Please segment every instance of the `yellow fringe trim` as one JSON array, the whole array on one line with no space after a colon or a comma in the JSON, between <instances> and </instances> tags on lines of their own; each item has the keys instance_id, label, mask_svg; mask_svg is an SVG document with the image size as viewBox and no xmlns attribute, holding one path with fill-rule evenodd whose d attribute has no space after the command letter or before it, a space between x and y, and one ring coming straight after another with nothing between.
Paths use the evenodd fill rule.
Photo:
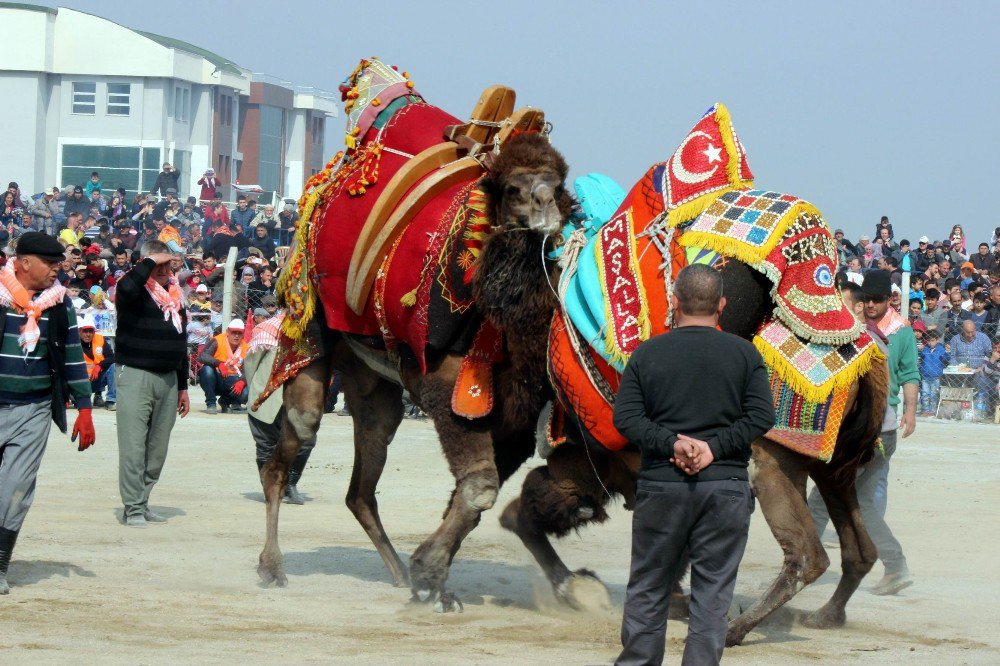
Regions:
<instances>
[{"instance_id":1,"label":"yellow fringe trim","mask_svg":"<svg viewBox=\"0 0 1000 666\"><path fill-rule=\"evenodd\" d=\"M847 366L821 385L817 386L806 379L793 364L759 336L754 336L753 343L761 354L766 365L793 389L805 399L812 402L824 402L835 389L848 387L871 370L873 364L885 361L885 357L876 344L872 344Z\"/></svg>"},{"instance_id":2,"label":"yellow fringe trim","mask_svg":"<svg viewBox=\"0 0 1000 666\"><path fill-rule=\"evenodd\" d=\"M808 202L801 201L786 212L774 227L765 245L758 247L751 246L743 240L709 232L686 230L679 236L678 243L684 247L699 247L713 250L728 257L750 264L756 264L762 262L769 255L782 239L789 225L795 221L801 214L806 213L821 216L817 208Z\"/></svg>"},{"instance_id":3,"label":"yellow fringe trim","mask_svg":"<svg viewBox=\"0 0 1000 666\"><path fill-rule=\"evenodd\" d=\"M279 300L290 308L301 300L301 312L296 316L285 316L281 326L282 332L292 340L299 340L304 334L308 324L314 315L318 296L310 274L311 270L309 259L309 243L313 215L321 201L324 193L332 183L328 181L304 193L299 202L300 217L295 233L293 250L276 284L276 294ZM298 276L293 275L292 268L299 263Z\"/></svg>"},{"instance_id":4,"label":"yellow fringe trim","mask_svg":"<svg viewBox=\"0 0 1000 666\"><path fill-rule=\"evenodd\" d=\"M720 102L716 104L715 118L720 128L720 134L729 158L726 168L728 178L734 189L743 188L753 188L753 180L741 180L739 172L739 154L734 137L735 133L728 110L724 104Z\"/></svg>"}]
</instances>

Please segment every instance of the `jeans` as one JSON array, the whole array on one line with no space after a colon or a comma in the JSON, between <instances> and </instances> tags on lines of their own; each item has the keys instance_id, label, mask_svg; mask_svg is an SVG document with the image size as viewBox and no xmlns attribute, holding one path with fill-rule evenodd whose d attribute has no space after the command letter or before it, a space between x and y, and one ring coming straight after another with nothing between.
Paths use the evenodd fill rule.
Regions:
<instances>
[{"instance_id":1,"label":"jeans","mask_svg":"<svg viewBox=\"0 0 1000 666\"><path fill-rule=\"evenodd\" d=\"M98 377L98 379L91 382L91 391L95 394L100 394L106 389L107 391L106 402L117 402L115 372L116 368L115 364L110 364Z\"/></svg>"},{"instance_id":2,"label":"jeans","mask_svg":"<svg viewBox=\"0 0 1000 666\"><path fill-rule=\"evenodd\" d=\"M235 384L241 380L242 376L233 374L225 377L215 368L205 365L199 372L199 383L205 393L207 407L215 407L217 402L225 407L234 404L245 404L248 399L249 389L245 385L241 394L237 397L232 395L232 390Z\"/></svg>"},{"instance_id":3,"label":"jeans","mask_svg":"<svg viewBox=\"0 0 1000 666\"><path fill-rule=\"evenodd\" d=\"M906 559L900 544L885 521L888 497L888 483L889 463L897 445L897 430L881 432L883 451L876 451L872 460L857 471L856 492L864 523L883 563L887 574L897 573L906 569ZM821 538L829 520L827 509L818 489L814 487L808 498L809 505L817 531Z\"/></svg>"},{"instance_id":4,"label":"jeans","mask_svg":"<svg viewBox=\"0 0 1000 666\"><path fill-rule=\"evenodd\" d=\"M941 377L934 378L922 378L920 385L920 411L924 413L932 413L936 412L940 393Z\"/></svg>"}]
</instances>

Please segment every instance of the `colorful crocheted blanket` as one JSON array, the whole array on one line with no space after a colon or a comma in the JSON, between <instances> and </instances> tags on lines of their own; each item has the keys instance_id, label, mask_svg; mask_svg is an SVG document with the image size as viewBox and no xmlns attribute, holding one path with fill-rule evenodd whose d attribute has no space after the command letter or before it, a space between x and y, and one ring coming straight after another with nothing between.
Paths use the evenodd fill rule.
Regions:
<instances>
[{"instance_id":1,"label":"colorful crocheted blanket","mask_svg":"<svg viewBox=\"0 0 1000 666\"><path fill-rule=\"evenodd\" d=\"M836 253L831 234L816 207L790 194L752 188L752 174L725 107L719 104L711 108L668 161L653 166L630 191L616 213L595 232L582 229L570 235L561 258L563 269L559 290L562 307L550 330L549 370L561 404L589 434L609 449L619 449L627 443L612 425L612 411L621 371L636 346L651 336L669 330L668 297L673 279L689 263L703 263L720 268L729 260L741 260L768 277L774 285L775 311L762 325L754 341L775 377L802 400L823 405L865 373L880 353L844 305L834 286ZM834 423L827 408L821 421L813 420L814 434ZM806 445L800 436L799 447L820 457L825 447ZM788 423L801 435L802 412Z\"/></svg>"}]
</instances>

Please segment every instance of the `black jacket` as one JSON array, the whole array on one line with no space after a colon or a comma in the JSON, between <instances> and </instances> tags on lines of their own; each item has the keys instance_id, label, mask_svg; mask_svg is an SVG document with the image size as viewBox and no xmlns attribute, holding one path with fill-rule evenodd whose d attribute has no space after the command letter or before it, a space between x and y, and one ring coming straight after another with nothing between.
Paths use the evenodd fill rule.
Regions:
<instances>
[{"instance_id":1,"label":"black jacket","mask_svg":"<svg viewBox=\"0 0 1000 666\"><path fill-rule=\"evenodd\" d=\"M668 481L746 479L752 443L776 424L772 393L763 360L752 344L738 337L704 326L688 326L675 329L646 341L635 350L623 374L614 408L614 426L641 451L641 478ZM669 461L680 433L707 442L715 462L691 478Z\"/></svg>"}]
</instances>

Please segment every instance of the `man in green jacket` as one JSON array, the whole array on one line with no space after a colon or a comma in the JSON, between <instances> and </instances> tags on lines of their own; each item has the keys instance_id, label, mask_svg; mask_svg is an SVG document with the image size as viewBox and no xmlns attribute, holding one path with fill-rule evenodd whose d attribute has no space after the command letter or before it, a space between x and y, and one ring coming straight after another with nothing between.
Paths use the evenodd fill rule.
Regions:
<instances>
[{"instance_id":1,"label":"man in green jacket","mask_svg":"<svg viewBox=\"0 0 1000 666\"><path fill-rule=\"evenodd\" d=\"M857 496L865 525L877 549L885 568L885 574L871 591L877 595L895 594L913 583L902 548L885 521L887 502L889 463L897 445L897 413L900 405L899 390L903 388L903 407L899 425L904 439L914 432L920 378L915 336L900 315L887 304L892 286L889 272L880 270L867 271L859 296L864 300L864 313L870 334L887 347L890 378L889 398L881 433L882 451L877 451L873 459L858 472L856 483ZM828 521L828 515L818 492L814 491L808 500L818 530L821 536ZM854 297L845 292L844 296L849 305Z\"/></svg>"}]
</instances>

